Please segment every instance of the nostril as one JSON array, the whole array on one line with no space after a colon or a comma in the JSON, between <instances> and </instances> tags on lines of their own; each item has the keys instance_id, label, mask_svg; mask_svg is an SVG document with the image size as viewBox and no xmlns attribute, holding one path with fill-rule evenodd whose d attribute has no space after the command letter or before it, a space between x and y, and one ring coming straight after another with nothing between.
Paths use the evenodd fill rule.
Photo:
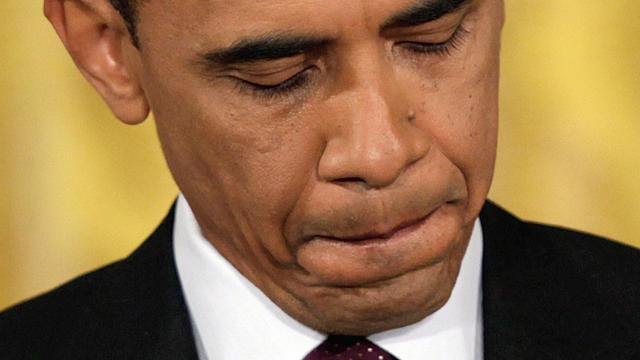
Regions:
<instances>
[{"instance_id":1,"label":"nostril","mask_svg":"<svg viewBox=\"0 0 640 360\"><path fill-rule=\"evenodd\" d=\"M359 192L372 190L377 187L372 185L362 178L360 177L343 177L332 180L333 184L340 186L348 190L353 191Z\"/></svg>"},{"instance_id":2,"label":"nostril","mask_svg":"<svg viewBox=\"0 0 640 360\"><path fill-rule=\"evenodd\" d=\"M346 178L341 178L334 180L335 182L344 183L350 183L363 182L365 181L361 178L357 177L344 177Z\"/></svg>"}]
</instances>

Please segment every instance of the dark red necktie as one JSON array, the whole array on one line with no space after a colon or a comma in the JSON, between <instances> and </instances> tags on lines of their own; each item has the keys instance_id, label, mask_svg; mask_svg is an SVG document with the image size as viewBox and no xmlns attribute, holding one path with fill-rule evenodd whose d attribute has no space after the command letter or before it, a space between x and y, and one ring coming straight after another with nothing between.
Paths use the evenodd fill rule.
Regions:
<instances>
[{"instance_id":1,"label":"dark red necktie","mask_svg":"<svg viewBox=\"0 0 640 360\"><path fill-rule=\"evenodd\" d=\"M337 336L331 335L322 343L306 356L303 360L399 360L364 337L342 336Z\"/></svg>"}]
</instances>

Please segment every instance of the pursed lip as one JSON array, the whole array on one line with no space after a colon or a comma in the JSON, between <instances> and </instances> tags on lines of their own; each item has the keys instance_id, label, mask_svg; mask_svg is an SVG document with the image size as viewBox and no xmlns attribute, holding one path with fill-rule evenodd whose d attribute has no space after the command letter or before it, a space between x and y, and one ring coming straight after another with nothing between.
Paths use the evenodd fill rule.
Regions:
<instances>
[{"instance_id":1,"label":"pursed lip","mask_svg":"<svg viewBox=\"0 0 640 360\"><path fill-rule=\"evenodd\" d=\"M305 240L320 239L332 241L354 243L362 242L363 243L368 243L374 241L390 239L401 232L408 231L422 223L444 205L439 205L425 215L419 217L401 221L391 226L387 226L388 230L376 231L377 230L351 234L316 234L305 237ZM368 227L372 228L381 227L378 223Z\"/></svg>"}]
</instances>

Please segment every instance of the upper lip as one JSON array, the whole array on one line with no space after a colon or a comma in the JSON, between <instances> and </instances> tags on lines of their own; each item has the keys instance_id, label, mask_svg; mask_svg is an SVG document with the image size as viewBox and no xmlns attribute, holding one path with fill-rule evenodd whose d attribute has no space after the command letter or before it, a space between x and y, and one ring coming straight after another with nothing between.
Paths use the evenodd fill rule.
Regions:
<instances>
[{"instance_id":1,"label":"upper lip","mask_svg":"<svg viewBox=\"0 0 640 360\"><path fill-rule=\"evenodd\" d=\"M387 239L392 237L399 231L403 229L419 223L423 221L441 206L437 206L437 207L420 216L401 221L391 222L393 225L387 226L377 223L370 226L359 226L359 228L377 228L379 229L359 232L337 234L320 232L307 237L307 241L316 238L322 238L347 242L353 242L376 239Z\"/></svg>"},{"instance_id":2,"label":"upper lip","mask_svg":"<svg viewBox=\"0 0 640 360\"><path fill-rule=\"evenodd\" d=\"M397 232L405 228L419 223L425 219L428 215L415 219L408 220L400 223L393 227L389 230L380 232L376 231L371 231L359 234L354 235L342 236L339 237L335 236L330 236L318 235L318 236L326 238L338 240L348 242L353 242L366 240L373 239L386 239L390 238Z\"/></svg>"}]
</instances>

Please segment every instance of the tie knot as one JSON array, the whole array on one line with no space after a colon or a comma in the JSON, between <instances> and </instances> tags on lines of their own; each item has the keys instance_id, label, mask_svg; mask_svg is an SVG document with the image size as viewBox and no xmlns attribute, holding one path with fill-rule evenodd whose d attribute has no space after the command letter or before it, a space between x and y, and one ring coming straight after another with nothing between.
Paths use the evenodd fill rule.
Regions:
<instances>
[{"instance_id":1,"label":"tie knot","mask_svg":"<svg viewBox=\"0 0 640 360\"><path fill-rule=\"evenodd\" d=\"M364 337L330 335L327 339L306 356L303 360L398 360L398 359Z\"/></svg>"}]
</instances>

